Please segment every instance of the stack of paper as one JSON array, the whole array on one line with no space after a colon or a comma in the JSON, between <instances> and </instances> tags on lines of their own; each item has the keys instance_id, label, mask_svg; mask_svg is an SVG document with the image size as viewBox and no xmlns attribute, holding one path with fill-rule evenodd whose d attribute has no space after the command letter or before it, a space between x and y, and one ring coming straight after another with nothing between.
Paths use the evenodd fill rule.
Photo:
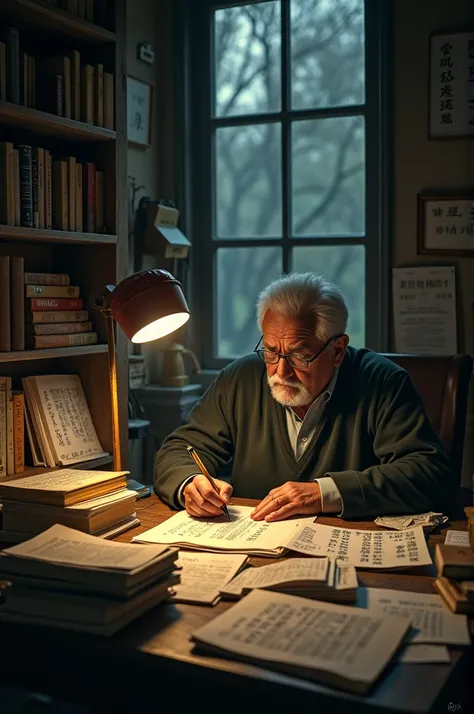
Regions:
<instances>
[{"instance_id":1,"label":"stack of paper","mask_svg":"<svg viewBox=\"0 0 474 714\"><path fill-rule=\"evenodd\" d=\"M0 541L20 542L58 523L88 533L107 538L112 537L139 524L135 511L136 493L126 488L126 476L129 472L91 471L72 469L62 469L0 483L0 497L2 501L2 525L3 529L0 533Z\"/></svg>"},{"instance_id":2,"label":"stack of paper","mask_svg":"<svg viewBox=\"0 0 474 714\"><path fill-rule=\"evenodd\" d=\"M174 587L173 600L179 602L183 602L214 606L220 599L220 589L238 573L245 565L248 559L246 555L236 554L220 554L180 551L176 565L179 570L180 583Z\"/></svg>"},{"instance_id":3,"label":"stack of paper","mask_svg":"<svg viewBox=\"0 0 474 714\"><path fill-rule=\"evenodd\" d=\"M13 546L0 553L0 578L9 580L12 584L6 592L5 601L0 609L0 620L46 625L106 635L110 635L170 596L170 588L179 581L179 576L174 572L178 551L164 547L138 546L103 540L60 525L56 525L43 533L21 544Z\"/></svg>"},{"instance_id":4,"label":"stack of paper","mask_svg":"<svg viewBox=\"0 0 474 714\"><path fill-rule=\"evenodd\" d=\"M315 516L292 519L278 522L253 521L250 517L253 507L229 506L230 522L225 515L215 518L193 518L184 511L179 512L161 524L133 538L133 542L166 544L186 549L199 550L216 553L239 553L256 556L279 557L287 552L286 542L304 525L313 523Z\"/></svg>"},{"instance_id":5,"label":"stack of paper","mask_svg":"<svg viewBox=\"0 0 474 714\"><path fill-rule=\"evenodd\" d=\"M354 566L325 557L319 558L291 558L281 562L258 567L249 568L241 572L220 590L221 596L225 599L235 600L239 599L254 589L266 589L325 601L352 602L356 599L357 585L357 578Z\"/></svg>"},{"instance_id":6,"label":"stack of paper","mask_svg":"<svg viewBox=\"0 0 474 714\"><path fill-rule=\"evenodd\" d=\"M290 595L262 590L254 590L236 604L195 631L192 636L199 652L238 659L360 694L366 693L378 678L399 648L410 626L410 618L383 615L366 610L330 603L320 602Z\"/></svg>"}]
</instances>

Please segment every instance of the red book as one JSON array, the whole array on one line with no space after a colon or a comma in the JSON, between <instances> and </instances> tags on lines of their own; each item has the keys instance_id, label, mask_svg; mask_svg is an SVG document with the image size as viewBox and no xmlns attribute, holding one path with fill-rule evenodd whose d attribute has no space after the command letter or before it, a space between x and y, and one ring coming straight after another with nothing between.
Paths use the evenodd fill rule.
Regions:
<instances>
[{"instance_id":1,"label":"red book","mask_svg":"<svg viewBox=\"0 0 474 714\"><path fill-rule=\"evenodd\" d=\"M25 306L26 310L36 311L53 310L81 310L83 307L83 298L32 298L25 301Z\"/></svg>"}]
</instances>

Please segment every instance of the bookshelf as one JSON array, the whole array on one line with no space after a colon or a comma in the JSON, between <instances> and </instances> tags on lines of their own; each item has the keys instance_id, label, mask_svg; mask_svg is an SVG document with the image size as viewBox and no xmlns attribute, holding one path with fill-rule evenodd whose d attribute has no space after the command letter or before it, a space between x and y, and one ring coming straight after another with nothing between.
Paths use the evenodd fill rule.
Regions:
<instances>
[{"instance_id":1,"label":"bookshelf","mask_svg":"<svg viewBox=\"0 0 474 714\"><path fill-rule=\"evenodd\" d=\"M0 27L18 29L21 51L35 58L36 65L49 56L67 55L73 51L80 52L81 64L103 65L103 71L113 75L114 129L60 115L41 106L29 106L11 101L8 96L0 98L0 141L42 147L54 157L74 156L80 164L93 163L104 176L104 231L76 230L59 230L53 226L46 228L0 224L0 256L23 257L25 272L70 274L72 285L78 285L94 331L98 333L98 344L83 346L0 352L0 375L12 377L15 388L21 388L21 377L42 374L79 373L98 436L104 449L112 454L112 443L106 326L102 315L91 308L90 300L103 293L105 284L117 284L128 272L127 205L126 81L125 54L126 0L115 0L113 9L101 0L93 0L96 6L107 7L109 14L104 22L91 21L62 9L67 3L38 0L3 0L0 4ZM127 348L125 337L119 334L117 348L122 463L126 466L128 443L128 393ZM83 463L82 468L109 468L113 464L112 456ZM25 475L42 471L25 465ZM42 91L37 72L35 81L37 94Z\"/></svg>"}]
</instances>

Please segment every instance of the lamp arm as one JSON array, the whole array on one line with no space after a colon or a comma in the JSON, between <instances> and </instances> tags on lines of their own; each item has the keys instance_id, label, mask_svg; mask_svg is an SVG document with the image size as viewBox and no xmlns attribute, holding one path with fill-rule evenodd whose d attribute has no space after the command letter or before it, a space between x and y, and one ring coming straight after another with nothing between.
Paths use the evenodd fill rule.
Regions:
<instances>
[{"instance_id":1,"label":"lamp arm","mask_svg":"<svg viewBox=\"0 0 474 714\"><path fill-rule=\"evenodd\" d=\"M116 356L116 334L115 321L110 313L104 312L107 327L108 345L109 375L109 380L111 403L112 431L113 454L114 462L114 471L122 471L122 464L120 442L119 410L118 397L117 363Z\"/></svg>"}]
</instances>

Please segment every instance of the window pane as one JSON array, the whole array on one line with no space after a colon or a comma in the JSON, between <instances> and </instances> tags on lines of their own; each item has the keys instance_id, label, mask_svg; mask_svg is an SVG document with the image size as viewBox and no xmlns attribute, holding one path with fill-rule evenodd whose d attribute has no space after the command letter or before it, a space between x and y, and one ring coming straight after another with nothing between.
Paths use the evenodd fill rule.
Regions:
<instances>
[{"instance_id":1,"label":"window pane","mask_svg":"<svg viewBox=\"0 0 474 714\"><path fill-rule=\"evenodd\" d=\"M217 294L214 303L217 307L217 357L232 359L252 351L258 340L258 330L256 320L256 303L259 292L282 274L281 251L278 247L246 247L244 248L224 248L217 251L216 269L217 273Z\"/></svg>"},{"instance_id":2,"label":"window pane","mask_svg":"<svg viewBox=\"0 0 474 714\"><path fill-rule=\"evenodd\" d=\"M281 237L281 124L271 123L220 128L216 131L215 146L215 199L216 233L219 238Z\"/></svg>"},{"instance_id":3,"label":"window pane","mask_svg":"<svg viewBox=\"0 0 474 714\"><path fill-rule=\"evenodd\" d=\"M365 134L363 117L356 116L297 121L292 124L292 231L295 236L363 235L365 231Z\"/></svg>"},{"instance_id":4,"label":"window pane","mask_svg":"<svg viewBox=\"0 0 474 714\"><path fill-rule=\"evenodd\" d=\"M292 271L297 272L305 272L312 271L323 275L328 280L336 284L342 291L345 297L349 311L348 332L351 344L359 348L365 346L365 247L361 245L350 246L345 245L337 246L309 246L295 247L292 251Z\"/></svg>"},{"instance_id":5,"label":"window pane","mask_svg":"<svg viewBox=\"0 0 474 714\"><path fill-rule=\"evenodd\" d=\"M331 107L360 104L365 102L364 53L364 0L291 0L291 100L293 109Z\"/></svg>"},{"instance_id":6,"label":"window pane","mask_svg":"<svg viewBox=\"0 0 474 714\"><path fill-rule=\"evenodd\" d=\"M214 15L214 50L215 84L214 111L216 116L230 116L255 113L279 111L281 106L281 43L280 2L274 1L238 6L217 10Z\"/></svg>"}]
</instances>

